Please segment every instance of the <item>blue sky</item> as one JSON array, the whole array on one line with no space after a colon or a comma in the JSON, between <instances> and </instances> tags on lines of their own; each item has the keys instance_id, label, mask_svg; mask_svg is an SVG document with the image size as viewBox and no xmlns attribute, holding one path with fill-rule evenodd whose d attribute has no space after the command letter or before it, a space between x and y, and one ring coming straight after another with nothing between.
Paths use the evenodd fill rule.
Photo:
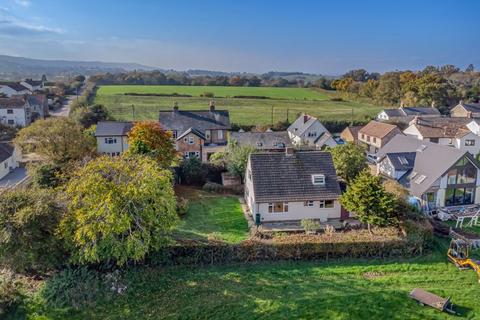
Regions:
<instances>
[{"instance_id":1,"label":"blue sky","mask_svg":"<svg viewBox=\"0 0 480 320\"><path fill-rule=\"evenodd\" d=\"M204 69L230 71L263 72L271 70L339 74L354 68L361 68L381 72L398 69L420 69L427 65L455 64L463 68L471 62L480 68L480 1L472 0L363 1L253 0L195 1L177 0L173 1L87 0L0 0L0 54L49 59L90 60L120 62L135 62L167 69Z\"/></svg>"}]
</instances>

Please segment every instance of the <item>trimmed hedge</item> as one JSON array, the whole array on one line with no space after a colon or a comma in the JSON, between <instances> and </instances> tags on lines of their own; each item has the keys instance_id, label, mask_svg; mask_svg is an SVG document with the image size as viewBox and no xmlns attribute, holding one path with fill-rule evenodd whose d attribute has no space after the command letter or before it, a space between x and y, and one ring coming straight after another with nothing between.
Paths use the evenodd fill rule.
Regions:
<instances>
[{"instance_id":1,"label":"trimmed hedge","mask_svg":"<svg viewBox=\"0 0 480 320\"><path fill-rule=\"evenodd\" d=\"M382 240L375 236L369 242L364 235L362 240L355 241L355 237L351 237L347 231L345 241L341 241L341 232L329 242L323 237L305 237L301 239L295 236L290 239L282 236L280 241L270 240L247 240L237 244L214 243L202 244L193 242L169 247L151 254L147 258L146 263L150 265L214 265L219 264L285 260L327 260L333 258L370 258L409 257L422 254L432 240L432 228L428 222L408 222L404 228L410 234L406 237L398 235L389 236Z\"/></svg>"}]
</instances>

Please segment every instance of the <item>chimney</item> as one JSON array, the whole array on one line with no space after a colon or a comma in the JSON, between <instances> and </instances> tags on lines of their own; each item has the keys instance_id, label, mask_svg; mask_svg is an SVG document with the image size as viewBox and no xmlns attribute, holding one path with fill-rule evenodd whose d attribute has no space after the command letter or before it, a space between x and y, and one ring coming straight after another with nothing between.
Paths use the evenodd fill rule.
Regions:
<instances>
[{"instance_id":1,"label":"chimney","mask_svg":"<svg viewBox=\"0 0 480 320\"><path fill-rule=\"evenodd\" d=\"M294 154L294 149L291 147L287 147L286 146L285 151L286 156L293 156Z\"/></svg>"},{"instance_id":2,"label":"chimney","mask_svg":"<svg viewBox=\"0 0 480 320\"><path fill-rule=\"evenodd\" d=\"M404 106L404 102L402 101L404 100L400 101L400 108L403 108Z\"/></svg>"},{"instance_id":3,"label":"chimney","mask_svg":"<svg viewBox=\"0 0 480 320\"><path fill-rule=\"evenodd\" d=\"M215 100L212 99L210 102L209 106L210 108L210 112L216 111L215 110Z\"/></svg>"},{"instance_id":4,"label":"chimney","mask_svg":"<svg viewBox=\"0 0 480 320\"><path fill-rule=\"evenodd\" d=\"M459 105L463 105L464 101L462 100L460 100L459 103Z\"/></svg>"},{"instance_id":5,"label":"chimney","mask_svg":"<svg viewBox=\"0 0 480 320\"><path fill-rule=\"evenodd\" d=\"M432 109L433 107L434 109L436 104L435 101L432 101L431 105Z\"/></svg>"},{"instance_id":6,"label":"chimney","mask_svg":"<svg viewBox=\"0 0 480 320\"><path fill-rule=\"evenodd\" d=\"M173 108L173 112L174 110L175 112L179 110L178 103L176 102L174 102Z\"/></svg>"},{"instance_id":7,"label":"chimney","mask_svg":"<svg viewBox=\"0 0 480 320\"><path fill-rule=\"evenodd\" d=\"M470 110L468 113L467 111L467 118L473 118L473 114Z\"/></svg>"},{"instance_id":8,"label":"chimney","mask_svg":"<svg viewBox=\"0 0 480 320\"><path fill-rule=\"evenodd\" d=\"M303 122L305 123L309 120L309 116L306 114L304 114L303 117Z\"/></svg>"}]
</instances>

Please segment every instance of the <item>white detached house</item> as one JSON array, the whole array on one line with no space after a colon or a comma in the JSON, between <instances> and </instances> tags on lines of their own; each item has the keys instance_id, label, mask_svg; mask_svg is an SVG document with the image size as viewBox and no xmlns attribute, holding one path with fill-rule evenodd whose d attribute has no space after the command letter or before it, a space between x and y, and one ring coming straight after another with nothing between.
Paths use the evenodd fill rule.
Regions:
<instances>
[{"instance_id":1,"label":"white detached house","mask_svg":"<svg viewBox=\"0 0 480 320\"><path fill-rule=\"evenodd\" d=\"M316 118L307 114L304 114L294 121L289 127L287 131L292 142L296 146L303 146L314 147L319 150L325 146L333 147L337 145L337 143L330 132L326 129L320 121Z\"/></svg>"},{"instance_id":2,"label":"white detached house","mask_svg":"<svg viewBox=\"0 0 480 320\"><path fill-rule=\"evenodd\" d=\"M331 155L329 152L316 151L294 152L292 148L287 148L285 152L263 153L254 153L250 155L247 166L245 182L245 199L253 219L257 225L274 222L294 222L299 223L303 219L312 219L324 222L349 217L342 217L342 211L338 199L341 193Z\"/></svg>"}]
</instances>

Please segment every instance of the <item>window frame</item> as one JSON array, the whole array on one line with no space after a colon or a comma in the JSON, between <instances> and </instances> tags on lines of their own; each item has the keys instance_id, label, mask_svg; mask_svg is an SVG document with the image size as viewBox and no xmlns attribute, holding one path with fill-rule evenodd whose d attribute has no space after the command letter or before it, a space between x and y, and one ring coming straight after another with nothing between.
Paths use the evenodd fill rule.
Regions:
<instances>
[{"instance_id":1,"label":"window frame","mask_svg":"<svg viewBox=\"0 0 480 320\"><path fill-rule=\"evenodd\" d=\"M326 178L324 174L312 174L312 184L315 185L325 185L326 182ZM317 178L320 178L321 180L321 182L316 181Z\"/></svg>"}]
</instances>

